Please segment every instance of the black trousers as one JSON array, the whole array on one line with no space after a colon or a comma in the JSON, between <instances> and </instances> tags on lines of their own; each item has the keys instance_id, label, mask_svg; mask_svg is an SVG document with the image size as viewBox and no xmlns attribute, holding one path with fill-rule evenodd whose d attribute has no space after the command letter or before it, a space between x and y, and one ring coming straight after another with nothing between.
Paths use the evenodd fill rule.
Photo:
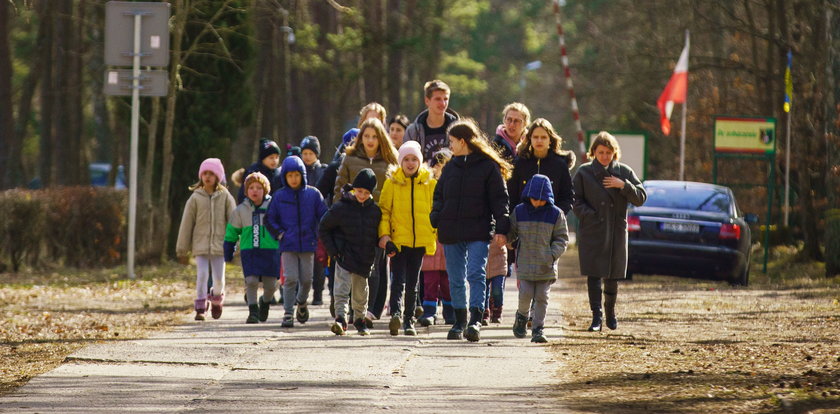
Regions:
<instances>
[{"instance_id":1,"label":"black trousers","mask_svg":"<svg viewBox=\"0 0 840 414\"><path fill-rule=\"evenodd\" d=\"M387 293L389 277L387 264L388 259L383 250L378 247L376 249L376 257L374 267L368 279L369 288L368 309L376 318L380 318L384 309Z\"/></svg>"},{"instance_id":2,"label":"black trousers","mask_svg":"<svg viewBox=\"0 0 840 414\"><path fill-rule=\"evenodd\" d=\"M618 279L603 279L595 277L587 277L587 284L590 307L593 312L597 311L600 312L602 305L602 294L613 295L617 295L618 285ZM602 290L602 279L603 281L603 293Z\"/></svg>"},{"instance_id":3,"label":"black trousers","mask_svg":"<svg viewBox=\"0 0 840 414\"><path fill-rule=\"evenodd\" d=\"M417 288L420 270L425 252L425 248L411 248L403 246L400 252L391 258L391 270L393 274L393 280L391 284L390 295L390 311L392 316L399 315L402 310L406 319L413 317L415 308L417 303ZM403 303L403 293L405 291L405 301ZM402 308L405 303L405 309Z\"/></svg>"}]
</instances>

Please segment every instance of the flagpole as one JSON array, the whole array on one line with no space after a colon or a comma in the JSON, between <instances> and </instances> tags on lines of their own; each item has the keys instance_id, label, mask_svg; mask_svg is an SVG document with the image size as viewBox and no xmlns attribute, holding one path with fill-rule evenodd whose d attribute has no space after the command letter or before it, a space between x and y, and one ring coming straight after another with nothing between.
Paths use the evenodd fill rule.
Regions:
<instances>
[{"instance_id":1,"label":"flagpole","mask_svg":"<svg viewBox=\"0 0 840 414\"><path fill-rule=\"evenodd\" d=\"M784 216L783 223L785 227L789 226L790 195L790 165L791 143L791 129L792 109L789 109L787 113L786 143L785 152L785 175Z\"/></svg>"},{"instance_id":2,"label":"flagpole","mask_svg":"<svg viewBox=\"0 0 840 414\"><path fill-rule=\"evenodd\" d=\"M682 107L681 134L680 141L680 167L679 180L684 182L685 176L685 148L686 126L687 98L687 90L686 92L686 99L683 100ZM687 54L686 58L690 52L689 49L689 31L690 30L686 29L685 34L686 41L685 39Z\"/></svg>"},{"instance_id":3,"label":"flagpole","mask_svg":"<svg viewBox=\"0 0 840 414\"><path fill-rule=\"evenodd\" d=\"M785 187L784 204L783 225L788 228L789 224L790 198L790 165L791 143L792 103L792 54L789 48L787 55L787 66L785 76L785 99L784 110L787 114L786 142L785 153Z\"/></svg>"}]
</instances>

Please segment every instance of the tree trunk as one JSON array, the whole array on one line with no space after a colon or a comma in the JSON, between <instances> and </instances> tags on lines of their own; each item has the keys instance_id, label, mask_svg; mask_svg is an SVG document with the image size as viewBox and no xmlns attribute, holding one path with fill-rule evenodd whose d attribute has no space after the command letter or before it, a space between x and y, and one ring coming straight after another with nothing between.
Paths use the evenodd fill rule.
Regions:
<instances>
[{"instance_id":1,"label":"tree trunk","mask_svg":"<svg viewBox=\"0 0 840 414\"><path fill-rule=\"evenodd\" d=\"M389 43L388 56L387 89L388 93L387 108L395 114L401 113L402 109L401 100L402 81L401 83L403 48L400 43L404 28L401 7L402 0L389 0L388 11L388 23L387 27Z\"/></svg>"},{"instance_id":2,"label":"tree trunk","mask_svg":"<svg viewBox=\"0 0 840 414\"><path fill-rule=\"evenodd\" d=\"M156 139L161 109L160 98L154 96L151 100L151 113L147 130L147 141L145 161L145 165L142 170L143 174L142 182L140 182L140 203L143 207L138 210L139 231L138 256L142 259L160 259L162 253L157 250L158 243L155 231L157 224L154 205L152 190L154 175L156 148Z\"/></svg>"},{"instance_id":3,"label":"tree trunk","mask_svg":"<svg viewBox=\"0 0 840 414\"><path fill-rule=\"evenodd\" d=\"M815 9L810 2L800 2L794 4L793 29L792 35L795 53L794 62L794 85L801 91L797 93L798 103L794 103L794 129L797 134L796 146L792 148L792 155L796 155L800 190L799 199L801 207L801 221L804 245L802 253L802 260L822 260L818 221L820 217L816 208L817 191L821 190L818 184L825 173L825 163L824 152L821 148L823 141L825 114L823 103L825 76L826 49L825 38L826 29L824 21L821 17L826 8L824 2L820 2L822 6Z\"/></svg>"},{"instance_id":4,"label":"tree trunk","mask_svg":"<svg viewBox=\"0 0 840 414\"><path fill-rule=\"evenodd\" d=\"M8 186L7 178L14 138L12 99L11 98L11 82L12 78L11 55L9 40L10 15L9 11L10 7L8 1L0 1L0 191Z\"/></svg>"},{"instance_id":5,"label":"tree trunk","mask_svg":"<svg viewBox=\"0 0 840 414\"><path fill-rule=\"evenodd\" d=\"M83 185L89 183L87 176L86 147L83 141L82 127L83 123L83 113L82 92L85 88L83 82L84 30L86 25L85 16L86 0L78 0L74 11L71 7L70 14L65 18L70 28L69 45L66 101L68 116L68 136L58 138L67 140L69 153L65 154L68 159L68 180L70 185Z\"/></svg>"},{"instance_id":6,"label":"tree trunk","mask_svg":"<svg viewBox=\"0 0 840 414\"><path fill-rule=\"evenodd\" d=\"M179 73L181 62L182 40L190 7L189 0L174 0L174 9L175 14L172 29L172 42L169 74L170 75L163 138L163 148L161 160L162 166L161 178L160 201L157 205L159 213L154 216L159 217L160 228L156 233L161 241L161 251L164 256L168 250L169 235L171 226L171 219L170 192L173 157L172 140L174 129L175 115L179 77Z\"/></svg>"},{"instance_id":7,"label":"tree trunk","mask_svg":"<svg viewBox=\"0 0 840 414\"><path fill-rule=\"evenodd\" d=\"M42 187L49 187L53 184L52 175L52 157L53 149L51 140L53 125L53 104L54 86L52 73L53 69L53 47L54 13L49 0L40 0L37 4L38 14L41 21L39 32L43 32L43 43L39 45L40 59L43 63L40 99L41 106L40 111L40 135L39 174Z\"/></svg>"},{"instance_id":8,"label":"tree trunk","mask_svg":"<svg viewBox=\"0 0 840 414\"><path fill-rule=\"evenodd\" d=\"M70 90L70 81L72 69L72 50L74 34L72 28L72 1L60 1L51 6L55 8L55 29L53 33L53 39L55 52L52 75L55 89L52 96L54 113L53 114L54 123L50 140L53 149L51 154L52 178L54 183L60 185L70 185L75 184L75 172L71 163L73 147L70 143L74 141L70 125L73 94Z\"/></svg>"},{"instance_id":9,"label":"tree trunk","mask_svg":"<svg viewBox=\"0 0 840 414\"><path fill-rule=\"evenodd\" d=\"M362 23L362 27L364 34L362 49L362 56L364 84L365 88L364 93L364 102L382 101L382 92L382 81L384 76L383 63L386 56L382 41L384 34L382 16L382 5L381 0L364 1L362 4L364 19Z\"/></svg>"}]
</instances>

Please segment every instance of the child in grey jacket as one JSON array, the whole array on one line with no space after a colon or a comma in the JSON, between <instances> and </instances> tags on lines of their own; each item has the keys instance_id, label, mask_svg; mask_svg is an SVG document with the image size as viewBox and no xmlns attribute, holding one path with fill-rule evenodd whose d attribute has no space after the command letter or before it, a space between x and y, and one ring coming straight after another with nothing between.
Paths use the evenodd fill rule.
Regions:
<instances>
[{"instance_id":1,"label":"child in grey jacket","mask_svg":"<svg viewBox=\"0 0 840 414\"><path fill-rule=\"evenodd\" d=\"M566 218L561 209L555 206L551 184L547 176L536 174L528 182L523 191L522 198L524 202L516 206L510 217L511 227L507 240L517 245L516 263L519 286L519 303L513 328L514 335L518 338L526 337L526 326L532 300L534 304L531 342L544 343L548 341L543 332L550 288L557 278L557 261L567 248L568 236Z\"/></svg>"}]
</instances>

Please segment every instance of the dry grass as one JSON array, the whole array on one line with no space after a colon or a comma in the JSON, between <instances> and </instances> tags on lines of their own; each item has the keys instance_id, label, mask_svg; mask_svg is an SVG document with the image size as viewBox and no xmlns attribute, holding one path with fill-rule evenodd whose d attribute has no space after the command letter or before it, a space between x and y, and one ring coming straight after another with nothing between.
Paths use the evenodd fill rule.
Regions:
<instances>
[{"instance_id":1,"label":"dry grass","mask_svg":"<svg viewBox=\"0 0 840 414\"><path fill-rule=\"evenodd\" d=\"M815 276L820 270L812 265L796 265L786 262L787 276L770 273L771 277L754 274L761 268L755 265L752 285L747 288L730 287L727 283L657 276L642 276L619 285L619 330L594 333L585 331L591 320L586 293L585 278L564 278L560 293L551 299L563 307L565 323L563 336L551 348L563 365L557 390L560 405L578 412L611 413L649 412L743 413L772 412L840 412L840 278L831 279ZM576 268L568 268L565 274L575 274Z\"/></svg>"},{"instance_id":2,"label":"dry grass","mask_svg":"<svg viewBox=\"0 0 840 414\"><path fill-rule=\"evenodd\" d=\"M31 378L56 367L71 353L84 345L95 342L135 339L183 322L191 311L194 292L194 266L166 265L138 269L136 281L124 280L124 268L89 271L67 271L48 273L0 274L0 395L7 393L24 384ZM228 275L228 279L238 280L242 278Z\"/></svg>"}]
</instances>

